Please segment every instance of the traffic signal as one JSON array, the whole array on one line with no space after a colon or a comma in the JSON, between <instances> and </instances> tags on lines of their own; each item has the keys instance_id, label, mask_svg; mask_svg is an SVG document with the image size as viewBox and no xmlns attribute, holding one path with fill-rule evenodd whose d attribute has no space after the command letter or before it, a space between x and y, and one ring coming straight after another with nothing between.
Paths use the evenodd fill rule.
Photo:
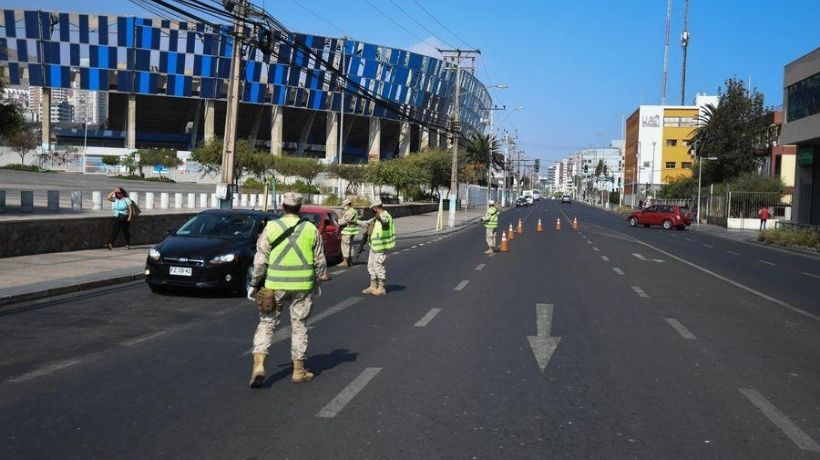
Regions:
<instances>
[{"instance_id":1,"label":"traffic signal","mask_svg":"<svg viewBox=\"0 0 820 460\"><path fill-rule=\"evenodd\" d=\"M584 166L583 170L585 174L588 173L588 165L584 165Z\"/></svg>"},{"instance_id":2,"label":"traffic signal","mask_svg":"<svg viewBox=\"0 0 820 460\"><path fill-rule=\"evenodd\" d=\"M539 159L535 159L534 162L534 166L535 172L539 172L540 168L540 161Z\"/></svg>"}]
</instances>

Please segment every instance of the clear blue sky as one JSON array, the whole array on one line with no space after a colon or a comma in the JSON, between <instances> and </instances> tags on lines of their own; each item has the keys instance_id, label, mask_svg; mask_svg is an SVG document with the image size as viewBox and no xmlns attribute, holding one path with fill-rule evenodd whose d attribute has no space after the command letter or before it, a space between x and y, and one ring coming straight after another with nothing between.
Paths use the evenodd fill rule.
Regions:
<instances>
[{"instance_id":1,"label":"clear blue sky","mask_svg":"<svg viewBox=\"0 0 820 460\"><path fill-rule=\"evenodd\" d=\"M503 2L453 0L448 2L417 0L440 21L464 40L459 40L423 12L413 0L371 0L372 4L415 33L417 38L387 20L365 0L256 0L291 29L331 36L346 33L360 40L402 48L424 47L419 38L436 43L433 33L453 46L471 46L481 48L488 72L481 65L477 76L487 83L505 83L511 87L496 92L496 102L511 107L523 105L523 111L508 114L496 113L504 127L517 130L524 148L530 155L550 162L570 152L568 148L602 144L621 135L620 116L627 116L641 103L659 103L660 97L666 0L591 0L569 1L520 0ZM689 62L687 76L687 103L699 92L714 94L726 78L734 76L753 83L765 96L767 105L781 105L783 65L820 46L820 0L751 1L747 0L691 0ZM80 0L69 4L62 0L5 0L4 7L61 10L96 13L146 15L128 0ZM673 0L668 101L679 103L681 54L679 38L682 27L683 0ZM426 31L396 7L396 3L432 32ZM298 5L305 5L324 19L319 19Z\"/></svg>"}]
</instances>

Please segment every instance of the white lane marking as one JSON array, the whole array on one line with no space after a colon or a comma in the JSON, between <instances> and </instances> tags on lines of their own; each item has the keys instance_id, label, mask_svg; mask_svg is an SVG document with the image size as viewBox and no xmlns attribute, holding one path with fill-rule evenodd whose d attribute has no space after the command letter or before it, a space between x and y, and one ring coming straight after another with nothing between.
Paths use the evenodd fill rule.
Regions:
<instances>
[{"instance_id":1,"label":"white lane marking","mask_svg":"<svg viewBox=\"0 0 820 460\"><path fill-rule=\"evenodd\" d=\"M820 276L810 273L806 272L802 272L803 276L804 275L818 279L820 279Z\"/></svg>"},{"instance_id":2,"label":"white lane marking","mask_svg":"<svg viewBox=\"0 0 820 460\"><path fill-rule=\"evenodd\" d=\"M345 272L347 270L343 269L340 269L342 270L337 270L333 272L330 272L331 275L338 275Z\"/></svg>"},{"instance_id":3,"label":"white lane marking","mask_svg":"<svg viewBox=\"0 0 820 460\"><path fill-rule=\"evenodd\" d=\"M9 379L8 382L17 383L26 381L49 374L55 371L69 367L81 362L78 360L67 360L45 366L39 369Z\"/></svg>"},{"instance_id":4,"label":"white lane marking","mask_svg":"<svg viewBox=\"0 0 820 460\"><path fill-rule=\"evenodd\" d=\"M467 280L463 280L453 289L456 291L460 291L464 289L469 283L471 281Z\"/></svg>"},{"instance_id":5,"label":"white lane marking","mask_svg":"<svg viewBox=\"0 0 820 460\"><path fill-rule=\"evenodd\" d=\"M611 260L606 256L600 256L603 261L608 262Z\"/></svg>"},{"instance_id":6,"label":"white lane marking","mask_svg":"<svg viewBox=\"0 0 820 460\"><path fill-rule=\"evenodd\" d=\"M476 266L475 270L477 271L481 271L486 265L487 264L480 264Z\"/></svg>"},{"instance_id":7,"label":"white lane marking","mask_svg":"<svg viewBox=\"0 0 820 460\"><path fill-rule=\"evenodd\" d=\"M339 414L346 406L383 368L367 368L358 376L332 400L316 414L317 417L326 418L332 418Z\"/></svg>"},{"instance_id":8,"label":"white lane marking","mask_svg":"<svg viewBox=\"0 0 820 460\"><path fill-rule=\"evenodd\" d=\"M625 272L621 269L617 267L613 267L612 270L617 274L622 276L625 275Z\"/></svg>"},{"instance_id":9,"label":"white lane marking","mask_svg":"<svg viewBox=\"0 0 820 460\"><path fill-rule=\"evenodd\" d=\"M738 253L733 251L727 250L726 249L726 253L731 254L737 256L741 254Z\"/></svg>"},{"instance_id":10,"label":"white lane marking","mask_svg":"<svg viewBox=\"0 0 820 460\"><path fill-rule=\"evenodd\" d=\"M782 430L785 435L801 449L816 452L820 452L820 445L794 423L782 412L757 391L753 389L748 389L740 388L739 391L755 406L776 426Z\"/></svg>"},{"instance_id":11,"label":"white lane marking","mask_svg":"<svg viewBox=\"0 0 820 460\"><path fill-rule=\"evenodd\" d=\"M591 245L594 243L589 240L586 240L587 243Z\"/></svg>"},{"instance_id":12,"label":"white lane marking","mask_svg":"<svg viewBox=\"0 0 820 460\"><path fill-rule=\"evenodd\" d=\"M318 322L334 314L338 313L363 300L363 297L350 297L343 300L316 315L309 318L309 322L313 325ZM289 338L291 330L290 326L285 326L274 332L271 342L272 345L285 340ZM253 351L253 346L241 354L240 357L250 355Z\"/></svg>"},{"instance_id":13,"label":"white lane marking","mask_svg":"<svg viewBox=\"0 0 820 460\"><path fill-rule=\"evenodd\" d=\"M595 247L591 248L596 252L599 252L600 250L599 248Z\"/></svg>"},{"instance_id":14,"label":"white lane marking","mask_svg":"<svg viewBox=\"0 0 820 460\"><path fill-rule=\"evenodd\" d=\"M635 291L640 297L644 298L648 298L650 296L644 292L640 287L636 286L632 286L633 291Z\"/></svg>"},{"instance_id":15,"label":"white lane marking","mask_svg":"<svg viewBox=\"0 0 820 460\"><path fill-rule=\"evenodd\" d=\"M417 248L417 245L415 245L410 248L413 249Z\"/></svg>"},{"instance_id":16,"label":"white lane marking","mask_svg":"<svg viewBox=\"0 0 820 460\"><path fill-rule=\"evenodd\" d=\"M692 333L677 320L674 318L665 318L666 322L672 326L684 339L691 340L695 340L696 338Z\"/></svg>"},{"instance_id":17,"label":"white lane marking","mask_svg":"<svg viewBox=\"0 0 820 460\"><path fill-rule=\"evenodd\" d=\"M683 238L687 241L691 242L695 240L692 239L687 237Z\"/></svg>"},{"instance_id":18,"label":"white lane marking","mask_svg":"<svg viewBox=\"0 0 820 460\"><path fill-rule=\"evenodd\" d=\"M432 320L441 310L440 308L433 308L423 317L419 321L415 323L414 327L424 327L429 324Z\"/></svg>"},{"instance_id":19,"label":"white lane marking","mask_svg":"<svg viewBox=\"0 0 820 460\"><path fill-rule=\"evenodd\" d=\"M759 260L759 262L764 264L772 266L776 266L776 264L768 261L763 260Z\"/></svg>"},{"instance_id":20,"label":"white lane marking","mask_svg":"<svg viewBox=\"0 0 820 460\"><path fill-rule=\"evenodd\" d=\"M633 256L640 260L645 261L650 261L658 263L662 263L665 262L661 259L648 259L641 254L639 253L632 253Z\"/></svg>"},{"instance_id":21,"label":"white lane marking","mask_svg":"<svg viewBox=\"0 0 820 460\"><path fill-rule=\"evenodd\" d=\"M132 346L152 339L163 335L167 333L167 331L160 331L155 333L146 335L129 340L122 342L121 341L121 345L126 346Z\"/></svg>"},{"instance_id":22,"label":"white lane marking","mask_svg":"<svg viewBox=\"0 0 820 460\"><path fill-rule=\"evenodd\" d=\"M702 245L708 248L714 248L714 246L709 244L704 244Z\"/></svg>"}]
</instances>

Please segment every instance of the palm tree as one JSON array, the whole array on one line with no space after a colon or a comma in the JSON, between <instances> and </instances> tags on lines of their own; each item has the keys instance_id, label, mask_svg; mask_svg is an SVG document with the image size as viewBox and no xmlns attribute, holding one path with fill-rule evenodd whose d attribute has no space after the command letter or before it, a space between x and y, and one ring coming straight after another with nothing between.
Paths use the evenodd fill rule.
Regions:
<instances>
[{"instance_id":1,"label":"palm tree","mask_svg":"<svg viewBox=\"0 0 820 460\"><path fill-rule=\"evenodd\" d=\"M475 134L468 139L465 149L466 153L464 157L465 163L472 165L486 181L488 177L488 161L491 157L491 166L493 169L500 170L504 168L504 158L500 151L500 143L495 137L488 134Z\"/></svg>"}]
</instances>

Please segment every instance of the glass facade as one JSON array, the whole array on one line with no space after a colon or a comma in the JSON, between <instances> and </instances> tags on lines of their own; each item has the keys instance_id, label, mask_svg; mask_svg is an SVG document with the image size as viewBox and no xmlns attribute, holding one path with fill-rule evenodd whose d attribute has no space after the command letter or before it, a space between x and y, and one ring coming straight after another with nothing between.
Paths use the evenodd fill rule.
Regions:
<instances>
[{"instance_id":1,"label":"glass facade","mask_svg":"<svg viewBox=\"0 0 820 460\"><path fill-rule=\"evenodd\" d=\"M226 99L231 58L232 38L230 25L213 27L200 23L131 17L16 10L2 10L0 17L0 61L12 85L68 88L77 81L80 89L125 93L208 99ZM246 103L279 105L319 111L339 111L344 93L346 113L394 120L412 119L443 130L450 113L454 93L455 73L445 68L444 61L408 51L351 40L295 33L276 43L272 54L266 55L253 47L245 50L241 67L241 98ZM462 80L462 123L465 132L482 131L481 119L492 104L489 93L478 79L465 71ZM343 93L336 75L322 60L342 69L350 79L392 105L393 110L352 93L352 88ZM304 45L322 56L321 60L290 43Z\"/></svg>"},{"instance_id":2,"label":"glass facade","mask_svg":"<svg viewBox=\"0 0 820 460\"><path fill-rule=\"evenodd\" d=\"M795 121L815 114L820 113L820 72L810 77L794 84L787 88L787 113L788 121Z\"/></svg>"}]
</instances>

